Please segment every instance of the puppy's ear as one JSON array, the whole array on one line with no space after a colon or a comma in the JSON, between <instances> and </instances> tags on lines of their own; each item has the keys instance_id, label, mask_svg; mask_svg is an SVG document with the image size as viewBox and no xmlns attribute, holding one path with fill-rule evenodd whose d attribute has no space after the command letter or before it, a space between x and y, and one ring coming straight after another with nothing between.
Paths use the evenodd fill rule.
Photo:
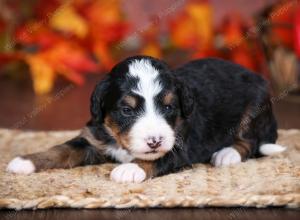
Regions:
<instances>
[{"instance_id":1,"label":"puppy's ear","mask_svg":"<svg viewBox=\"0 0 300 220\"><path fill-rule=\"evenodd\" d=\"M179 98L179 102L183 118L188 118L193 111L194 107L194 100L195 98L190 87L183 82L176 80L176 84L177 94Z\"/></svg>"},{"instance_id":2,"label":"puppy's ear","mask_svg":"<svg viewBox=\"0 0 300 220\"><path fill-rule=\"evenodd\" d=\"M90 110L92 118L92 122L93 121L99 124L100 124L103 122L105 113L103 108L104 104L104 98L107 92L108 88L110 84L110 77L108 76L106 76L106 78L98 83L95 88L91 96L90 103Z\"/></svg>"}]
</instances>

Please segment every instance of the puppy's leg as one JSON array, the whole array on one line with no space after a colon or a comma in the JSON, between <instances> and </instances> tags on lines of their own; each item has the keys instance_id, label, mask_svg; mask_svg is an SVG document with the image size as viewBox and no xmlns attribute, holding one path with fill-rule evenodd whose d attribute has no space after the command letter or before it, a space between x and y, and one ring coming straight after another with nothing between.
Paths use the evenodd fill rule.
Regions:
<instances>
[{"instance_id":1,"label":"puppy's leg","mask_svg":"<svg viewBox=\"0 0 300 220\"><path fill-rule=\"evenodd\" d=\"M188 157L187 151L185 151L186 147L182 146L176 146L172 152L168 152L165 156L155 161L134 160L130 163L125 163L118 166L112 171L110 176L113 181L120 182L141 182L146 179L155 177L165 175L176 172L188 167L191 168L192 166Z\"/></svg>"},{"instance_id":2,"label":"puppy's leg","mask_svg":"<svg viewBox=\"0 0 300 220\"><path fill-rule=\"evenodd\" d=\"M238 129L235 130L234 137L235 140L233 145L222 149L214 153L211 159L211 163L215 166L219 167L220 166L225 166L230 165L237 164L245 160L252 155L255 149L256 141L255 135L253 132L253 121L251 115L252 109L248 108L243 115L239 124Z\"/></svg>"},{"instance_id":3,"label":"puppy's leg","mask_svg":"<svg viewBox=\"0 0 300 220\"><path fill-rule=\"evenodd\" d=\"M218 167L221 166L226 166L230 165L237 164L247 159L251 152L251 144L246 141L238 140L240 141L236 141L234 145L229 147L224 148L214 153L212 157L211 162L213 165Z\"/></svg>"},{"instance_id":4,"label":"puppy's leg","mask_svg":"<svg viewBox=\"0 0 300 220\"><path fill-rule=\"evenodd\" d=\"M76 166L92 164L102 163L106 160L98 149L90 144L85 138L81 137L77 137L61 145L57 145L44 152L35 153L22 156L14 158L7 166L7 172L29 174L33 172L37 172L42 170L56 168L71 168Z\"/></svg>"},{"instance_id":5,"label":"puppy's leg","mask_svg":"<svg viewBox=\"0 0 300 220\"><path fill-rule=\"evenodd\" d=\"M285 150L285 147L279 145L275 145L277 137L277 124L274 116L272 110L272 105L270 101L268 96L253 107L246 109L245 113L244 113L235 135L235 142L233 146L228 148L225 148L217 152L213 155L212 160L213 165L218 166L222 166L226 165L235 164L245 160L251 157L259 157L265 155L272 155L276 153L279 153Z\"/></svg>"}]
</instances>

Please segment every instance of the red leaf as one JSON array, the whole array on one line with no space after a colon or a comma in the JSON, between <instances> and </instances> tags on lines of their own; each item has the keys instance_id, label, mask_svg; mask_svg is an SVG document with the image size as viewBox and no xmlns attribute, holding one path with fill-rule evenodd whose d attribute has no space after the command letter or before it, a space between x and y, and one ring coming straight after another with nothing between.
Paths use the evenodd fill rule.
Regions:
<instances>
[{"instance_id":1,"label":"red leaf","mask_svg":"<svg viewBox=\"0 0 300 220\"><path fill-rule=\"evenodd\" d=\"M89 59L85 57L79 56L71 56L67 58L65 58L62 60L63 64L72 69L75 71L82 72L94 72L98 70L98 65Z\"/></svg>"},{"instance_id":2,"label":"red leaf","mask_svg":"<svg viewBox=\"0 0 300 220\"><path fill-rule=\"evenodd\" d=\"M0 53L0 64L5 64L9 62L17 60L21 60L23 58L22 54L18 53L14 53L8 54Z\"/></svg>"},{"instance_id":3,"label":"red leaf","mask_svg":"<svg viewBox=\"0 0 300 220\"><path fill-rule=\"evenodd\" d=\"M299 5L296 12L295 23L295 49L298 56L300 59L300 7Z\"/></svg>"}]
</instances>

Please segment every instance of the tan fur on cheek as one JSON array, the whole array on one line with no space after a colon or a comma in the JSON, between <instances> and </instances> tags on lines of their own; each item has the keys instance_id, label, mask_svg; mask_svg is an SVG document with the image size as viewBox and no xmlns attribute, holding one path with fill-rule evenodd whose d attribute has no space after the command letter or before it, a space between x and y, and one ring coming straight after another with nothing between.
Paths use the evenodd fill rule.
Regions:
<instances>
[{"instance_id":1,"label":"tan fur on cheek","mask_svg":"<svg viewBox=\"0 0 300 220\"><path fill-rule=\"evenodd\" d=\"M105 117L104 121L104 125L109 134L115 139L118 144L119 145L124 148L128 149L130 145L130 140L128 132L122 133L121 134L120 129L118 126L109 115Z\"/></svg>"}]
</instances>

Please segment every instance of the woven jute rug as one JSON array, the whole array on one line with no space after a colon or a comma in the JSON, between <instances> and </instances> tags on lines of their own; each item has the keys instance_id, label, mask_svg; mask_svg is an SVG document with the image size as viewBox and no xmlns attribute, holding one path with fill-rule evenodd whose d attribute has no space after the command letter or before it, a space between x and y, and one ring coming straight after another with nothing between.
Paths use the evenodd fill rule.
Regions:
<instances>
[{"instance_id":1,"label":"woven jute rug","mask_svg":"<svg viewBox=\"0 0 300 220\"><path fill-rule=\"evenodd\" d=\"M116 164L110 164L82 167L66 170L62 169L50 170L29 175L10 174L5 172L6 165L14 156L41 151L77 135L79 131L53 132L28 132L0 129L0 208L23 209L40 209L53 207L96 208L112 207L117 208L142 207L201 207L212 206L217 207L240 206L253 207L282 206L292 208L300 207L300 130L291 130L279 131L280 136L278 143L288 147L287 151L279 155L250 160L235 166L220 168L215 168L210 165L196 164L192 169L188 169L178 173L151 179L139 184L121 184L110 181L109 174Z\"/></svg>"}]
</instances>

